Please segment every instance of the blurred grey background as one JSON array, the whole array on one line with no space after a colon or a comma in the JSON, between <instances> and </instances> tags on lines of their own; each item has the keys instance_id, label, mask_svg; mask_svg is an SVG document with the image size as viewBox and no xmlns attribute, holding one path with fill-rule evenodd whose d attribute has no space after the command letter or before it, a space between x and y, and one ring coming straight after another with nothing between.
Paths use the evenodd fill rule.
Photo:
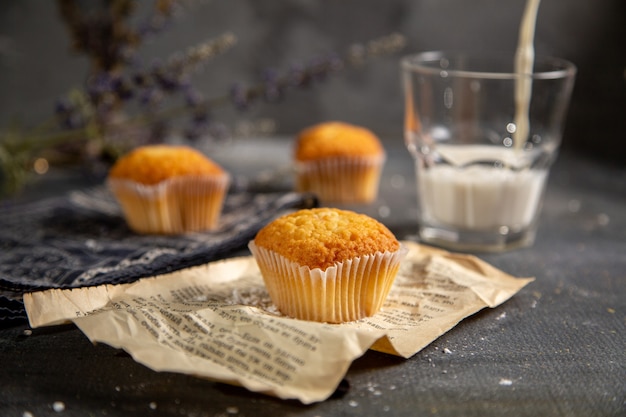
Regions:
<instances>
[{"instance_id":1,"label":"blurred grey background","mask_svg":"<svg viewBox=\"0 0 626 417\"><path fill-rule=\"evenodd\" d=\"M235 48L211 61L194 79L194 85L209 97L227 94L232 82L255 83L264 69L286 70L292 64L305 63L311 58L333 52L342 53L351 45L397 32L407 37L407 45L401 54L434 49L486 49L514 51L525 0L206 0L190 2L175 19L172 25L141 47L140 56L147 61L158 57L165 58L175 52L226 32L233 32L239 40ZM535 38L536 54L554 55L574 61L579 71L564 137L563 149L618 164L626 161L626 0L544 0L540 7ZM0 124L5 125L17 118L24 123L35 123L52 115L56 98L84 81L88 67L87 59L72 52L68 32L59 18L56 2L43 0L1 0L0 5ZM330 119L342 120L370 127L386 140L402 141L402 103L398 64L399 54L374 60L361 68L343 71L310 89L290 91L281 104L257 104L243 114L225 107L214 114L232 126L239 121L273 119L277 134L288 137L307 125Z\"/></svg>"}]
</instances>

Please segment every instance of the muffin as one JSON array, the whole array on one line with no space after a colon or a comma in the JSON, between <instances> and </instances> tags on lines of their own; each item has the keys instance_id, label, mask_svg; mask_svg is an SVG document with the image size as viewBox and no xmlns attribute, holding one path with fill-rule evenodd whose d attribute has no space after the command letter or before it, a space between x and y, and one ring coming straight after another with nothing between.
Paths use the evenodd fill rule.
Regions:
<instances>
[{"instance_id":1,"label":"muffin","mask_svg":"<svg viewBox=\"0 0 626 417\"><path fill-rule=\"evenodd\" d=\"M318 208L297 211L274 220L259 231L254 240L249 243L249 247L258 265L272 301L283 314L295 318L320 322L337 323L352 321L373 315L380 310L390 290L406 250L383 224L368 216L350 211L333 208Z\"/></svg>"},{"instance_id":2,"label":"muffin","mask_svg":"<svg viewBox=\"0 0 626 417\"><path fill-rule=\"evenodd\" d=\"M107 180L108 186L120 204L129 227L137 233L148 234L176 234L214 229L218 224L229 179L228 175L221 167L199 152L186 146L157 145L150 145L137 148L119 159L110 170Z\"/></svg>"},{"instance_id":3,"label":"muffin","mask_svg":"<svg viewBox=\"0 0 626 417\"><path fill-rule=\"evenodd\" d=\"M337 121L318 124L303 130L297 137L295 146L296 190L316 193L322 202L353 203L369 203L376 199L378 191L381 172L385 161L385 152L377 136L369 129Z\"/></svg>"}]
</instances>

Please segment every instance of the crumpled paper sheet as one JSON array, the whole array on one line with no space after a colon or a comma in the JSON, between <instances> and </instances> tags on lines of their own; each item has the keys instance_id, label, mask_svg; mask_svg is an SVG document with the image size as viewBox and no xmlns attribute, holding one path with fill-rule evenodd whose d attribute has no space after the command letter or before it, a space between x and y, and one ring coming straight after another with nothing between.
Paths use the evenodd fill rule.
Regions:
<instances>
[{"instance_id":1,"label":"crumpled paper sheet","mask_svg":"<svg viewBox=\"0 0 626 417\"><path fill-rule=\"evenodd\" d=\"M370 349L409 358L468 316L486 307L495 307L507 300L534 278L515 278L470 255L455 254L410 242L403 242L409 250L383 309L373 317L354 322L335 325L298 320L282 316L271 303L255 261L251 256L220 261L122 285L109 285L68 290L50 290L26 294L24 300L31 327L37 327L72 322L93 342L101 342L126 351L138 362L156 371L180 372L235 385L284 399L297 399L306 404L324 400L332 394L354 360Z\"/></svg>"}]
</instances>

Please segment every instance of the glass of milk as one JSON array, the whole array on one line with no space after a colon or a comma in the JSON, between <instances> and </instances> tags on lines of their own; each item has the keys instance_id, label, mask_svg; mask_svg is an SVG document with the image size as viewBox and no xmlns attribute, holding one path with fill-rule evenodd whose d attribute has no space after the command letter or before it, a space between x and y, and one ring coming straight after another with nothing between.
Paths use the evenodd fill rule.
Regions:
<instances>
[{"instance_id":1,"label":"glass of milk","mask_svg":"<svg viewBox=\"0 0 626 417\"><path fill-rule=\"evenodd\" d=\"M561 140L563 126L577 69L572 63L561 59L536 56L532 74L520 74L515 71L514 56L489 53L466 53L426 52L402 58L401 64L405 97L405 142L415 161L417 180L419 237L423 242L462 251L501 251L533 244L545 185L550 167L556 157ZM522 80L528 88L515 91Z\"/></svg>"}]
</instances>

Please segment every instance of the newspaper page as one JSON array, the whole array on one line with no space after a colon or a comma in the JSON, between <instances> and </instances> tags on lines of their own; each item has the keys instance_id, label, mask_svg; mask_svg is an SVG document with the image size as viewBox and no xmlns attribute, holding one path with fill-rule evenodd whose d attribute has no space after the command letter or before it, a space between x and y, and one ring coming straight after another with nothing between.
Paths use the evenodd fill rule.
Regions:
<instances>
[{"instance_id":1,"label":"newspaper page","mask_svg":"<svg viewBox=\"0 0 626 417\"><path fill-rule=\"evenodd\" d=\"M154 370L186 373L286 399L297 399L306 404L325 400L335 391L353 361L370 349L409 358L468 316L486 307L495 307L507 300L529 283L534 278L515 278L470 255L455 254L411 242L403 242L409 250L385 304L379 313L372 317L344 324L327 324L293 319L282 315L272 304L255 261L251 256L220 261L126 284L63 290L50 290L26 294L24 300L31 327L37 327L72 322L93 342L101 342L126 351L137 361Z\"/></svg>"}]
</instances>

